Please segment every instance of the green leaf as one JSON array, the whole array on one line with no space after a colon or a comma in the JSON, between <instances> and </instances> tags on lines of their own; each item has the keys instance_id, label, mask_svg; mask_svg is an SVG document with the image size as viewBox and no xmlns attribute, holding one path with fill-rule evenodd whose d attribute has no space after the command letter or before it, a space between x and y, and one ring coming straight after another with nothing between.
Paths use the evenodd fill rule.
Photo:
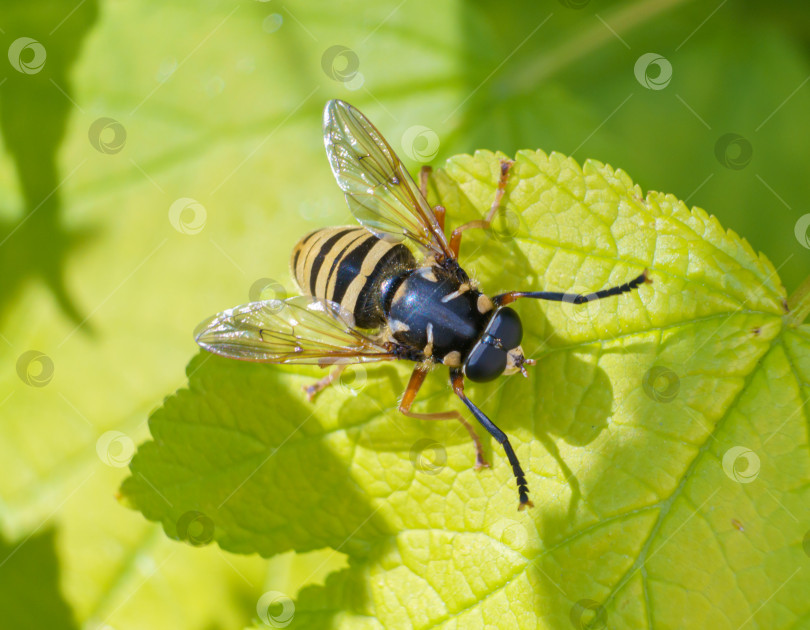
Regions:
<instances>
[{"instance_id":1,"label":"green leaf","mask_svg":"<svg viewBox=\"0 0 810 630\"><path fill-rule=\"evenodd\" d=\"M153 441L141 445L121 490L126 500L150 519L160 521L169 536L202 545L212 540L228 551L265 555L330 548L349 555L349 567L299 594L291 627L537 627L563 627L590 622L617 627L786 627L809 614L805 550L808 457L806 404L810 385L810 327L785 324L786 296L771 262L701 209L690 209L671 195L644 193L622 172L590 160L582 167L563 155L520 151L510 174L504 208L492 231L465 232L460 260L489 294L510 288L584 292L625 282L648 267L653 282L632 293L583 305L525 300L515 303L526 328L524 348L537 362L527 379L506 376L491 384L468 386L468 393L509 436L526 470L535 509L517 513L513 474L498 444L484 439L492 468L475 472L472 444L459 424L409 420L394 410L408 377L408 366L396 364L359 368L308 404L300 387L323 373L316 370L239 363L201 353L187 367L189 383L149 417ZM450 225L485 212L493 199L501 155L483 151L453 158L431 180L430 201L447 206ZM460 409L439 369L418 396L417 411Z\"/></svg>"},{"instance_id":2,"label":"green leaf","mask_svg":"<svg viewBox=\"0 0 810 630\"><path fill-rule=\"evenodd\" d=\"M58 564L54 547L54 531L48 530L34 535L25 540L25 545L10 545L0 538L0 565L5 569L0 575L0 606L3 610L4 622L7 626L24 630L33 630L45 627L55 630L73 630L78 627L72 617L70 609L59 590L58 579Z\"/></svg>"},{"instance_id":3,"label":"green leaf","mask_svg":"<svg viewBox=\"0 0 810 630\"><path fill-rule=\"evenodd\" d=\"M347 562L344 555L330 550L276 555L271 561L178 543L115 499L129 450L103 452L98 443L113 430L137 444L148 438L147 416L164 395L183 384L182 370L195 348L190 332L199 319L221 307L247 300L252 282L269 275L289 288L287 244L314 227L349 220L324 159L319 123L324 100L344 97L370 115L412 169L405 132L417 125L430 126L441 142L434 162L476 148L542 147L623 164L644 187L655 186L710 209L772 258L786 287L797 287L810 264L810 250L793 233L804 204L808 145L803 134L810 98L807 88L808 37L801 7L725 3L719 10L684 0L639 0L565 4L432 2L228 2L118 3L105 0L12 1L2 4L0 86L0 349L5 350L0 386L0 531L14 558L0 567L7 600L21 606L30 601L44 602L65 602L48 609L84 627L201 629L242 627L256 617L256 603L262 590L294 592ZM605 424L573 423L572 411L599 420L613 399L594 384L582 398L545 400L543 426L530 436L551 448L560 435L584 447ZM661 51L675 67L671 85L664 91L646 90L634 77L633 66L641 51ZM364 84L348 86L324 72L324 53L338 43L357 53ZM727 132L741 133L753 144L753 159L745 170L727 169L716 157L716 141ZM167 216L172 203L187 196L197 199L207 210L207 225L198 235L180 233ZM21 74L6 55L20 36L40 40L48 59L38 74ZM55 372L46 387L34 387L20 379L17 361L37 350L52 360ZM89 135L97 120L110 117L125 127L127 140L119 152L104 153ZM369 612L333 588L323 606L357 622ZM765 608L779 605L774 579L755 592ZM318 587L300 595L297 619L319 602ZM414 425L417 439L444 440L443 429ZM37 545L43 532L53 532L53 559ZM456 439L465 471L471 456L462 433ZM526 271L511 263L504 288ZM603 373L592 370L577 377L605 380ZM444 391L444 380L436 376L432 392ZM498 445L488 445L489 456L499 461ZM476 258L465 239L465 260ZM800 322L801 305L787 317ZM120 449L127 440L102 442Z\"/></svg>"}]
</instances>

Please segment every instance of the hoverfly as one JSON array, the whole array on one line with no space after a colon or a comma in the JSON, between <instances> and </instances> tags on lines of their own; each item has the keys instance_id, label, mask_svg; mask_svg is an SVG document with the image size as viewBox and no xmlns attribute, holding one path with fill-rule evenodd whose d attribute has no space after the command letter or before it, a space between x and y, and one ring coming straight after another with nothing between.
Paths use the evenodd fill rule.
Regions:
<instances>
[{"instance_id":1,"label":"hoverfly","mask_svg":"<svg viewBox=\"0 0 810 630\"><path fill-rule=\"evenodd\" d=\"M457 262L462 234L471 228L487 229L502 202L512 162L504 159L493 203L483 219L460 225L445 237L445 208L428 204L426 194L429 166L422 169L418 188L399 158L374 125L359 110L338 99L326 103L323 125L325 148L333 173L359 226L322 228L307 235L294 247L290 269L303 295L286 299L254 302L222 312L200 324L195 333L197 343L206 350L230 358L256 362L310 364L336 367L329 375L304 389L310 398L334 381L347 364L404 359L416 363L398 410L409 417L432 420L457 419L470 434L476 449L476 468L487 466L478 435L459 411L416 413L410 409L427 374L439 363L448 367L452 389L480 424L502 445L516 479L520 509L532 505L524 472L507 436L464 393L464 379L485 383L503 374L522 373L535 362L526 358L520 345L523 331L520 317L508 305L521 297L581 303L629 292L648 280L647 270L627 283L585 295L550 292L511 291L488 298Z\"/></svg>"}]
</instances>

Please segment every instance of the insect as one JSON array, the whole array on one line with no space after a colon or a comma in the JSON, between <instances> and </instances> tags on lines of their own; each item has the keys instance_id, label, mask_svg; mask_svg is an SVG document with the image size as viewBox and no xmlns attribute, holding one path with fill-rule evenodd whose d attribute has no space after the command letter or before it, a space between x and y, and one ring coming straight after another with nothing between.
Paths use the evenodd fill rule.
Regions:
<instances>
[{"instance_id":1,"label":"insect","mask_svg":"<svg viewBox=\"0 0 810 630\"><path fill-rule=\"evenodd\" d=\"M523 331L518 313L507 305L521 298L583 303L628 292L649 281L647 270L627 283L585 295L550 292L511 291L490 297L480 290L457 260L464 231L488 228L504 197L512 162L504 159L494 199L484 218L455 227L448 240L445 234L445 208L427 203L426 190L429 167L422 168L419 188L384 137L360 111L341 100L331 100L325 106L323 128L325 146L331 169L359 226L321 228L303 237L293 250L290 269L303 295L286 299L254 302L222 312L203 322L195 332L197 343L206 350L226 357L257 362L307 364L335 367L328 376L305 388L310 398L334 381L347 364L395 360L411 361L416 363L398 410L409 417L428 420L457 419L469 433L476 448L476 468L487 466L478 434L459 411L416 413L410 409L427 374L438 364L448 367L452 388L477 421L502 445L517 482L519 510L532 505L524 472L508 437L465 394L463 381L488 382L503 374L523 373L535 362L526 358L521 347Z\"/></svg>"}]
</instances>

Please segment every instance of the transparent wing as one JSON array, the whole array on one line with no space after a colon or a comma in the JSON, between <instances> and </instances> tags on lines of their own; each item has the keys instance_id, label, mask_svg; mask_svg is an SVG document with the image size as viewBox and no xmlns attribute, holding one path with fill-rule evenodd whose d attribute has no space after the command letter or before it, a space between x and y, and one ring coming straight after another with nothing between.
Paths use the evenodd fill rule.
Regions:
<instances>
[{"instance_id":1,"label":"transparent wing","mask_svg":"<svg viewBox=\"0 0 810 630\"><path fill-rule=\"evenodd\" d=\"M299 296L282 300L257 301L233 308L218 314L201 323L195 331L195 339L199 345L210 352L231 358L257 362L310 364L323 365L357 363L396 359L391 350L378 344L355 328L352 315L335 303L308 296Z\"/></svg>"},{"instance_id":2,"label":"transparent wing","mask_svg":"<svg viewBox=\"0 0 810 630\"><path fill-rule=\"evenodd\" d=\"M370 121L358 110L342 100L330 100L324 110L324 142L331 168L353 214L360 224L377 236L385 240L398 242L407 237L425 251L449 258L454 258L432 209L391 147Z\"/></svg>"}]
</instances>

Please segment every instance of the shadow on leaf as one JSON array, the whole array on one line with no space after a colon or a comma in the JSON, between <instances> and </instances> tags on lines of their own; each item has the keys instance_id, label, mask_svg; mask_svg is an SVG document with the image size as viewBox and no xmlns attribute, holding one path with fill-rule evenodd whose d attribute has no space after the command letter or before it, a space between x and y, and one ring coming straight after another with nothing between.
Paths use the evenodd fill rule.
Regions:
<instances>
[{"instance_id":1,"label":"shadow on leaf","mask_svg":"<svg viewBox=\"0 0 810 630\"><path fill-rule=\"evenodd\" d=\"M45 627L55 630L73 630L78 629L70 608L59 589L60 571L55 548L56 533L52 528L35 534L15 545L0 539L0 607L2 611L4 627L20 630L33 630Z\"/></svg>"},{"instance_id":2,"label":"shadow on leaf","mask_svg":"<svg viewBox=\"0 0 810 630\"><path fill-rule=\"evenodd\" d=\"M0 297L0 314L9 309L27 281L32 278L42 278L65 315L77 324L84 319L65 284L65 264L69 254L83 245L92 234L88 231L71 233L63 227L61 187L71 174L59 173L57 156L73 106L69 74L80 52L80 46L96 19L99 5L93 0L76 4L67 0L42 0L35 2L13 1L4 3L4 49L9 49L9 64L2 64L0 100L0 133L16 167L24 205L22 216L18 221L0 221L0 269L5 281Z\"/></svg>"}]
</instances>

